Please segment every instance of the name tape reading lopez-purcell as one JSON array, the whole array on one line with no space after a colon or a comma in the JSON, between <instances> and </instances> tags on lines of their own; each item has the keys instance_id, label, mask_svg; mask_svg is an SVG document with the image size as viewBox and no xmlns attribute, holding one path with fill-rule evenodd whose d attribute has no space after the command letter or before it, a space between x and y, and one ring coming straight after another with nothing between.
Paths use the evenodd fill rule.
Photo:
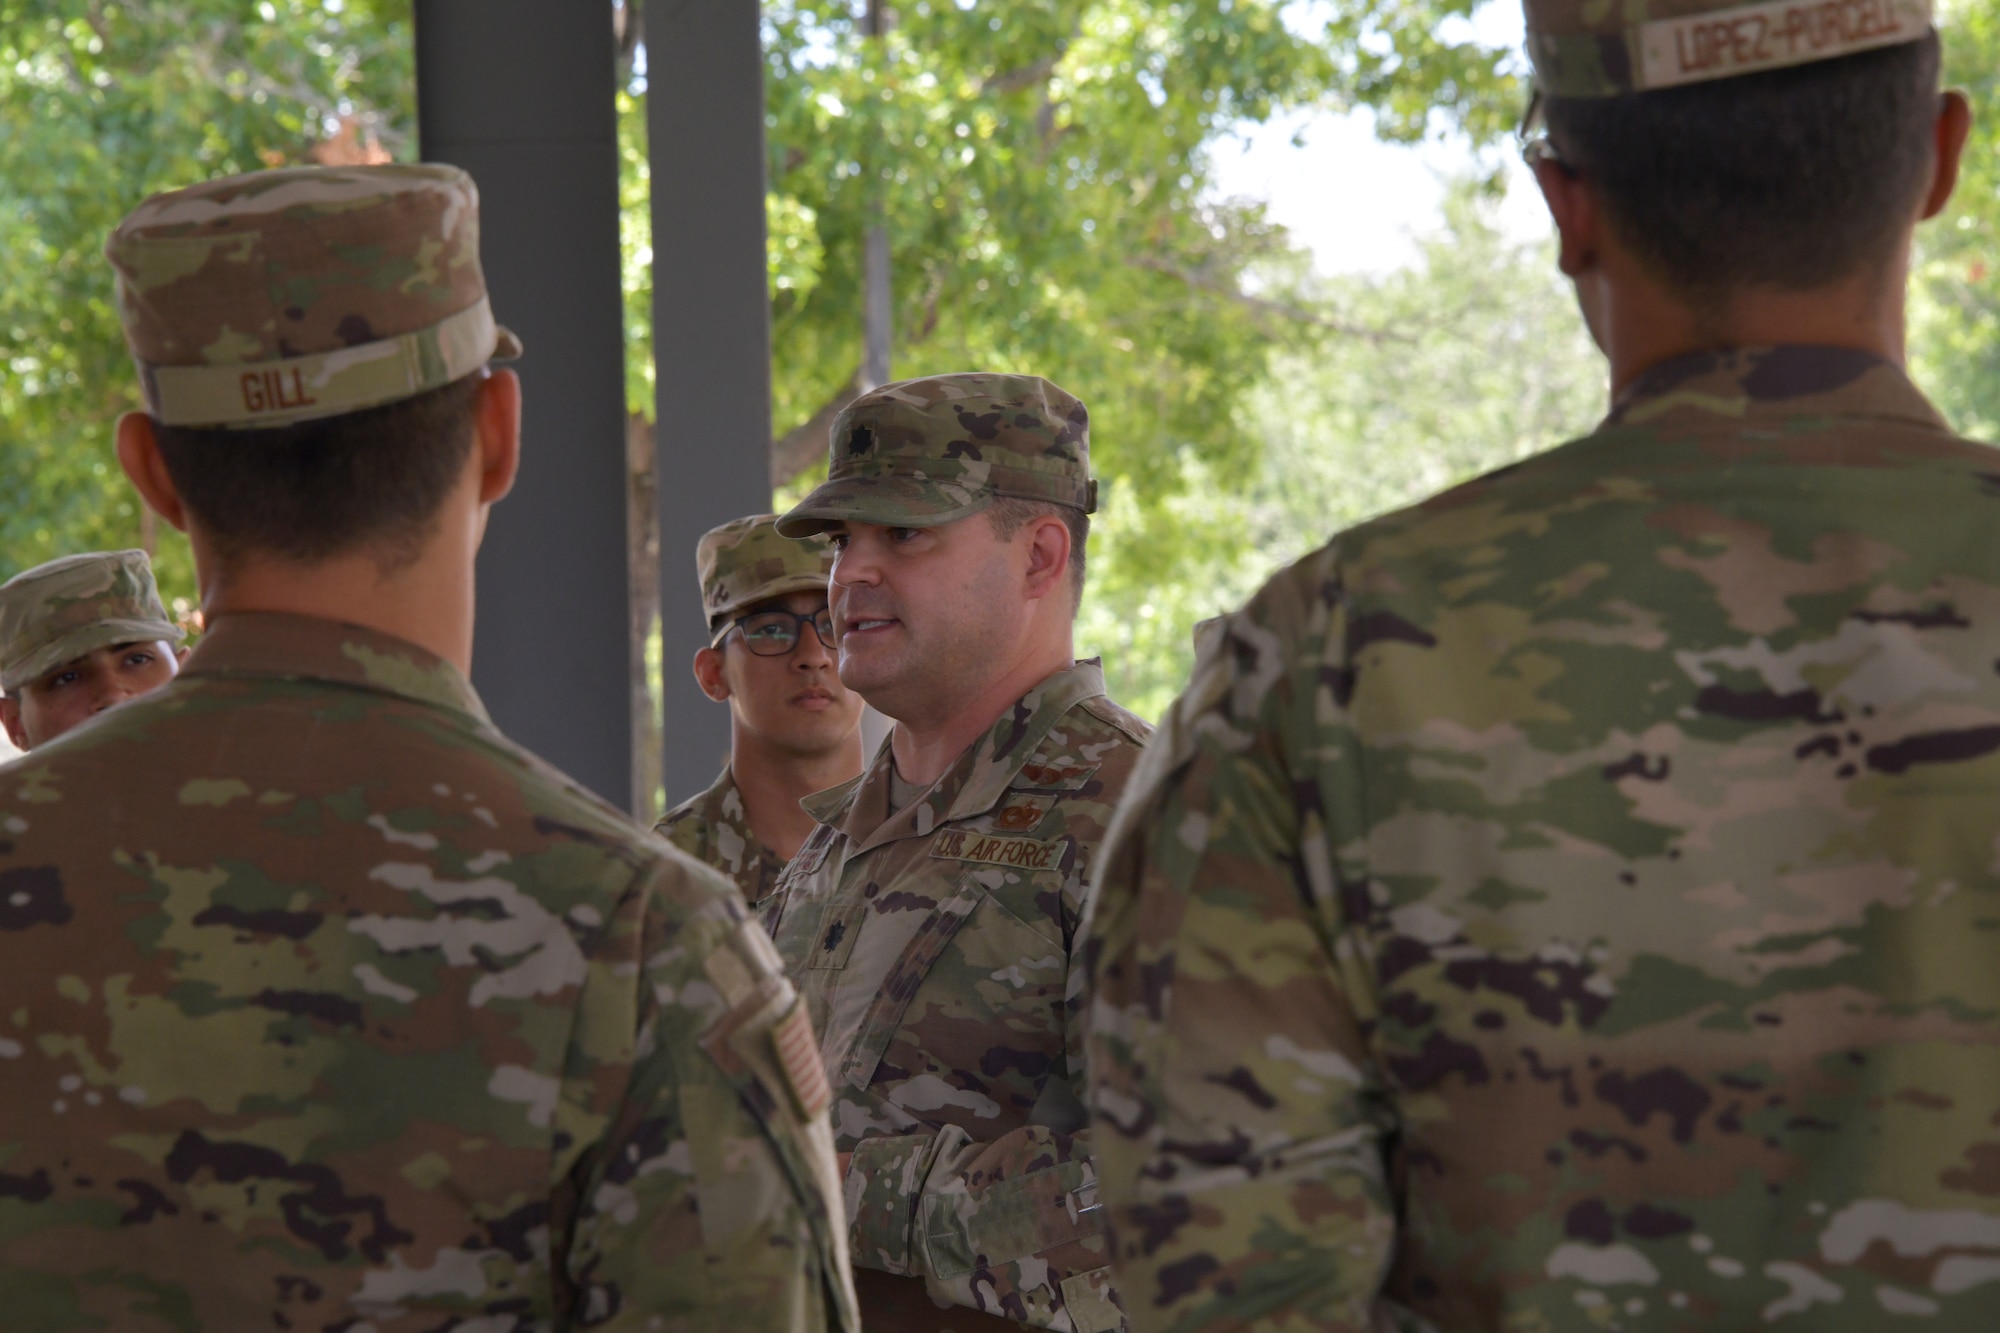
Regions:
<instances>
[{"instance_id":1,"label":"name tape reading lopez-purcell","mask_svg":"<svg viewBox=\"0 0 2000 1333\"><path fill-rule=\"evenodd\" d=\"M1659 88L1819 60L1919 38L1930 27L1930 7L1927 0L1777 0L1767 4L1645 23L1638 30L1642 88Z\"/></svg>"}]
</instances>

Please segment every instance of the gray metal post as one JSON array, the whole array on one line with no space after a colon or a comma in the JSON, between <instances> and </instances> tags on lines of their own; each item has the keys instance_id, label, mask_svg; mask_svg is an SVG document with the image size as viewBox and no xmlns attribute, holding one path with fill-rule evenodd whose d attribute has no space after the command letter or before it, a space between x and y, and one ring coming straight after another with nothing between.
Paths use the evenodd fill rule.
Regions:
<instances>
[{"instance_id":1,"label":"gray metal post","mask_svg":"<svg viewBox=\"0 0 2000 1333\"><path fill-rule=\"evenodd\" d=\"M690 660L707 639L692 563L699 534L731 518L769 510L771 425L769 304L765 243L764 110L758 0L657 0L645 9L654 263L660 595L663 648L663 780L669 806L708 785L729 750L728 712L702 695L691 677Z\"/></svg>"},{"instance_id":2,"label":"gray metal post","mask_svg":"<svg viewBox=\"0 0 2000 1333\"><path fill-rule=\"evenodd\" d=\"M419 128L424 157L466 168L481 190L482 258L496 316L520 335L527 351L519 367L524 386L523 461L515 492L495 509L479 560L474 682L500 728L622 809L631 805L625 532L625 428L612 6L557 4L539 0L415 0Z\"/></svg>"}]
</instances>

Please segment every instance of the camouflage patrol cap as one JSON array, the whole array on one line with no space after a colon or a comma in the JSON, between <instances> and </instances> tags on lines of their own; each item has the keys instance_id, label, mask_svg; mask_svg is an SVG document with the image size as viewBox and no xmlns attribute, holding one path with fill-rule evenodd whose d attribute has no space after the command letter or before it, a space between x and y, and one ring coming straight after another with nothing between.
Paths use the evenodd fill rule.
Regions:
<instances>
[{"instance_id":1,"label":"camouflage patrol cap","mask_svg":"<svg viewBox=\"0 0 2000 1333\"><path fill-rule=\"evenodd\" d=\"M824 532L831 523L849 521L901 527L935 526L977 513L999 496L1051 502L1094 512L1097 486L1088 469L1088 413L1082 401L1041 377L965 371L893 383L863 394L837 416L831 429L829 479L778 521L778 531L792 537Z\"/></svg>"},{"instance_id":2,"label":"camouflage patrol cap","mask_svg":"<svg viewBox=\"0 0 2000 1333\"><path fill-rule=\"evenodd\" d=\"M818 536L796 539L780 535L776 517L767 514L736 519L707 531L698 542L696 562L704 609L711 627L721 618L750 605L796 591L826 592L835 554L829 542Z\"/></svg>"},{"instance_id":3,"label":"camouflage patrol cap","mask_svg":"<svg viewBox=\"0 0 2000 1333\"><path fill-rule=\"evenodd\" d=\"M467 376L488 361L519 355L518 339L494 323L479 262L477 189L469 176L454 166L428 164L293 168L237 175L154 196L135 209L109 237L105 253L116 270L119 311L149 412L164 425L268 427L333 416L409 398Z\"/></svg>"},{"instance_id":4,"label":"camouflage patrol cap","mask_svg":"<svg viewBox=\"0 0 2000 1333\"><path fill-rule=\"evenodd\" d=\"M1524 0L1528 52L1539 91L1553 96L1576 98L1606 97L1706 81L1845 56L1869 49L1919 40L1932 29L1932 0L1632 0Z\"/></svg>"},{"instance_id":5,"label":"camouflage patrol cap","mask_svg":"<svg viewBox=\"0 0 2000 1333\"><path fill-rule=\"evenodd\" d=\"M141 549L66 556L25 571L0 586L0 689L10 692L100 648L117 644L184 640L186 632L172 621L161 602L147 555Z\"/></svg>"}]
</instances>

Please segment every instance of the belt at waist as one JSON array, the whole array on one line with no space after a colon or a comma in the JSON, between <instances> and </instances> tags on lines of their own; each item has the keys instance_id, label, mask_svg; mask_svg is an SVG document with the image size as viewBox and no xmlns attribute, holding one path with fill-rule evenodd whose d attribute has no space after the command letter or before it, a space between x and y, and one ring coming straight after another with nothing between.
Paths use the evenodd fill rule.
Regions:
<instances>
[{"instance_id":1,"label":"belt at waist","mask_svg":"<svg viewBox=\"0 0 2000 1333\"><path fill-rule=\"evenodd\" d=\"M891 1275L880 1271L856 1267L854 1275L864 1333L1020 1333L1023 1329L1035 1333L1034 1326L959 1306L939 1306L930 1298L920 1277Z\"/></svg>"}]
</instances>

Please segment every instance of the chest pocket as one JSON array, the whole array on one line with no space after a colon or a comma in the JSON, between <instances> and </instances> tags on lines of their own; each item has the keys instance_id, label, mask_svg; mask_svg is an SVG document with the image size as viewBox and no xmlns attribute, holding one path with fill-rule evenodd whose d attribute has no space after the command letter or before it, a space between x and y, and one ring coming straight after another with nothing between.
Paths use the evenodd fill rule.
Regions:
<instances>
[{"instance_id":1,"label":"chest pocket","mask_svg":"<svg viewBox=\"0 0 2000 1333\"><path fill-rule=\"evenodd\" d=\"M952 893L938 903L917 930L883 980L882 987L862 1017L855 1039L834 1076L856 1088L867 1088L885 1049L899 1027L914 995L957 932L985 897L984 891L968 878L961 878Z\"/></svg>"},{"instance_id":2,"label":"chest pocket","mask_svg":"<svg viewBox=\"0 0 2000 1333\"><path fill-rule=\"evenodd\" d=\"M806 967L816 969L838 969L846 966L870 908L868 901L828 903L820 909L820 918L811 953L807 956Z\"/></svg>"}]
</instances>

